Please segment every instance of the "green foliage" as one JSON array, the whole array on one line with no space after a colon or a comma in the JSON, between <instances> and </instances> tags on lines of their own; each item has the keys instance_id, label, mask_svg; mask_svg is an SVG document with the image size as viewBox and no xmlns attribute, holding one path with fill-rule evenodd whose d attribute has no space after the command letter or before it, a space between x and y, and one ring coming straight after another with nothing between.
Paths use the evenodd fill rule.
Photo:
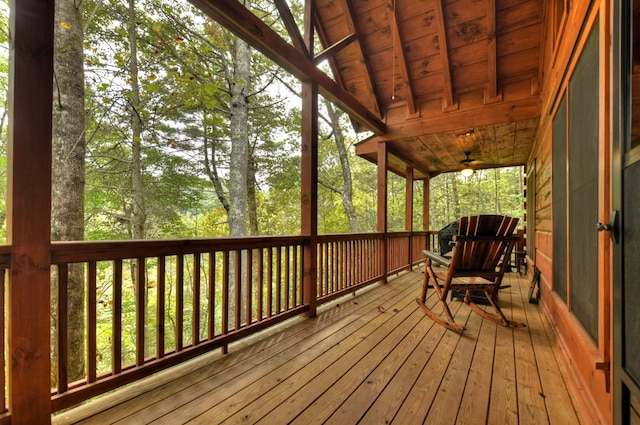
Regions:
<instances>
[{"instance_id":1,"label":"green foliage","mask_svg":"<svg viewBox=\"0 0 640 425\"><path fill-rule=\"evenodd\" d=\"M430 194L430 229L437 230L462 216L485 214L502 214L521 218L521 224L524 212L524 201L523 170L521 166L497 169L480 170L468 178L464 178L458 173L443 174L431 179Z\"/></svg>"}]
</instances>

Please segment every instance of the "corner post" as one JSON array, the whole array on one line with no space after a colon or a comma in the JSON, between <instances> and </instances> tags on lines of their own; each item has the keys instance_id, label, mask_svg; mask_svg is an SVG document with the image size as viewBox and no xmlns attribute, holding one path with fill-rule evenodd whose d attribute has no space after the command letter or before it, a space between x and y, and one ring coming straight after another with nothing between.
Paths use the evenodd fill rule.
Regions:
<instances>
[{"instance_id":1,"label":"corner post","mask_svg":"<svg viewBox=\"0 0 640 425\"><path fill-rule=\"evenodd\" d=\"M12 246L8 297L9 321L9 407L12 425L50 423L51 408L50 389L51 384L50 343L50 273L52 125L54 22L54 1L12 0L11 5L11 39L9 69L9 93L8 104L9 118L7 188L7 241Z\"/></svg>"}]
</instances>

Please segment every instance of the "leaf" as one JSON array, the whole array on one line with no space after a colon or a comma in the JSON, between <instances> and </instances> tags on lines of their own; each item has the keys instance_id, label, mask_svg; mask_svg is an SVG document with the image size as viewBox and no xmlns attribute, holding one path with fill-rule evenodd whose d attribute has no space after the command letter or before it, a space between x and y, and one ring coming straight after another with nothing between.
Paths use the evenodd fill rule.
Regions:
<instances>
[{"instance_id":1,"label":"leaf","mask_svg":"<svg viewBox=\"0 0 640 425\"><path fill-rule=\"evenodd\" d=\"M144 87L146 91L147 91L150 93L155 93L159 91L160 91L160 86L156 84L149 84Z\"/></svg>"},{"instance_id":2,"label":"leaf","mask_svg":"<svg viewBox=\"0 0 640 425\"><path fill-rule=\"evenodd\" d=\"M175 42L179 44L180 44L184 43L184 39L182 37L178 36L175 37Z\"/></svg>"},{"instance_id":3,"label":"leaf","mask_svg":"<svg viewBox=\"0 0 640 425\"><path fill-rule=\"evenodd\" d=\"M60 21L60 25L63 29L70 30L72 27L72 25L66 22L62 21L61 23Z\"/></svg>"},{"instance_id":4,"label":"leaf","mask_svg":"<svg viewBox=\"0 0 640 425\"><path fill-rule=\"evenodd\" d=\"M152 75L147 76L147 78L149 81L153 81L157 79L157 76L154 74L150 74Z\"/></svg>"}]
</instances>

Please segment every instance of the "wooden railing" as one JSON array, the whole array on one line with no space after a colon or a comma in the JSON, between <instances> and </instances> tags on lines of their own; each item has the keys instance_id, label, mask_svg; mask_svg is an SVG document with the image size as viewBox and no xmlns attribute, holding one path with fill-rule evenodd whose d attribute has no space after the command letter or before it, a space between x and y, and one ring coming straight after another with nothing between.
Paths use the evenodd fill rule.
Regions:
<instances>
[{"instance_id":1,"label":"wooden railing","mask_svg":"<svg viewBox=\"0 0 640 425\"><path fill-rule=\"evenodd\" d=\"M305 303L311 265L305 263L305 250L309 248L310 238L301 236L182 240L97 242L54 242L51 247L52 275L52 411L61 410L206 352L219 348L226 352L228 344L283 321L317 306L413 266L423 259L422 251L433 243L429 232L394 233L319 235L317 246L316 298ZM87 306L82 315L86 327L80 336L70 336L70 288L83 288L81 305ZM70 376L70 338L84 340L85 361L82 376ZM10 266L10 246L0 246L0 270L7 271ZM5 273L0 273L0 305L5 306ZM6 395L2 393L0 413L7 412ZM2 346L0 362L5 365L6 347ZM0 373L0 383L7 387L5 373ZM7 327L1 314L3 329Z\"/></svg>"}]
</instances>

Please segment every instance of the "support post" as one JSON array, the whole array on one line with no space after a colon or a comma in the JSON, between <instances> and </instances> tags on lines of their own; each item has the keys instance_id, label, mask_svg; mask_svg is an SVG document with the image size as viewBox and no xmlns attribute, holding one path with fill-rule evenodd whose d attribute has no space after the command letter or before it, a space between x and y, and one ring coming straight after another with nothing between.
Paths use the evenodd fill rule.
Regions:
<instances>
[{"instance_id":1,"label":"support post","mask_svg":"<svg viewBox=\"0 0 640 425\"><path fill-rule=\"evenodd\" d=\"M318 135L317 125L318 109L318 85L313 82L302 82L302 158L301 205L302 215L301 219L302 227L302 234L309 237L309 245L305 246L303 256L304 272L303 277L304 303L309 305L309 317L315 317L317 308L317 245L318 241L317 222Z\"/></svg>"},{"instance_id":2,"label":"support post","mask_svg":"<svg viewBox=\"0 0 640 425\"><path fill-rule=\"evenodd\" d=\"M53 56L54 32L54 1L14 0L11 4L11 34L8 107L9 115L7 187L7 242L12 245L9 287L9 356L8 363L11 424L49 424L51 419L50 310L51 171L52 149Z\"/></svg>"},{"instance_id":3,"label":"support post","mask_svg":"<svg viewBox=\"0 0 640 425\"><path fill-rule=\"evenodd\" d=\"M413 231L413 182L414 184L413 174L414 168L408 166L406 169L406 175L405 180L406 184L405 207L405 231L409 232L408 245L408 263L411 270L412 268L412 263L413 254L412 250L413 244L412 245L413 237L412 233Z\"/></svg>"},{"instance_id":4,"label":"support post","mask_svg":"<svg viewBox=\"0 0 640 425\"><path fill-rule=\"evenodd\" d=\"M430 213L429 209L430 205L430 178L428 177L423 180L423 201L422 222L423 230L426 231L430 230ZM434 248L431 245L431 237L430 233L427 237L427 244L426 249L431 250Z\"/></svg>"},{"instance_id":5,"label":"support post","mask_svg":"<svg viewBox=\"0 0 640 425\"><path fill-rule=\"evenodd\" d=\"M378 143L377 163L378 167L377 180L377 231L383 233L383 235L380 252L380 257L381 273L383 277L383 281L387 283L388 265L388 242L387 238L388 228L387 218L388 214L387 207L387 186L388 182L387 175L387 171L388 153L386 143Z\"/></svg>"}]
</instances>

